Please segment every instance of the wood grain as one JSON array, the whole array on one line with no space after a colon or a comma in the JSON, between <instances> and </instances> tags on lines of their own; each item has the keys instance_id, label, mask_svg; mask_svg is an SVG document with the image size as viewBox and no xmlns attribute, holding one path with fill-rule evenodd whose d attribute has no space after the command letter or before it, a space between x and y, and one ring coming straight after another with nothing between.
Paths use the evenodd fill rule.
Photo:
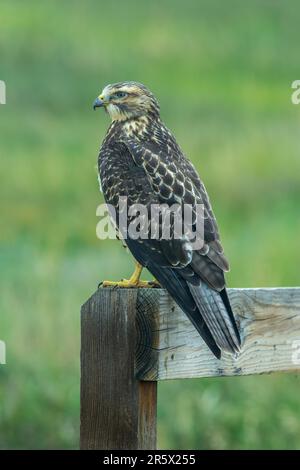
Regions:
<instances>
[{"instance_id":1,"label":"wood grain","mask_svg":"<svg viewBox=\"0 0 300 470\"><path fill-rule=\"evenodd\" d=\"M135 377L136 337L136 309L138 291L133 289L100 289L82 306L81 347L81 449L156 449L156 382L140 382Z\"/></svg>"},{"instance_id":2,"label":"wood grain","mask_svg":"<svg viewBox=\"0 0 300 470\"><path fill-rule=\"evenodd\" d=\"M146 315L145 321L139 320L141 324L147 324L147 328L141 330L139 337L139 358L137 365L137 374L140 379L147 380L158 380L201 377L230 376L267 373L279 371L294 371L300 369L300 288L265 288L260 289L229 289L229 295L232 305L241 333L243 343L241 352L237 358L225 353L220 361L215 359L193 326L165 291L161 289L143 289L139 291L140 315ZM143 303L145 307L143 312Z\"/></svg>"}]
</instances>

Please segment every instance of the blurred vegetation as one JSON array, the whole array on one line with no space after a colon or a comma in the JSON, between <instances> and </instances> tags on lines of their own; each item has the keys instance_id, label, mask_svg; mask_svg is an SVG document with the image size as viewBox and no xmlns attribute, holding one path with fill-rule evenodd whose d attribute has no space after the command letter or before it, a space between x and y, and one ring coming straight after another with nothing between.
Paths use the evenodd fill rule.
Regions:
<instances>
[{"instance_id":1,"label":"blurred vegetation","mask_svg":"<svg viewBox=\"0 0 300 470\"><path fill-rule=\"evenodd\" d=\"M299 77L299 1L262 0L244 1L184 0L105 2L89 0L82 2L2 0L0 4L0 79L7 83L7 105L0 107L1 197L0 263L1 277L0 315L0 337L7 344L7 366L0 366L0 448L78 448L79 417L79 308L103 278L119 278L130 274L132 260L118 242L96 240L96 207L101 200L95 170L98 149L109 122L106 115L91 110L92 102L105 84L123 80L138 80L149 86L160 100L163 118L202 175L211 197L232 269L228 276L229 286L291 286L299 284L300 113L300 108L291 104L291 82ZM300 447L299 380L296 375L279 375L167 382L159 384L159 448L253 449L272 448L294 449Z\"/></svg>"}]
</instances>

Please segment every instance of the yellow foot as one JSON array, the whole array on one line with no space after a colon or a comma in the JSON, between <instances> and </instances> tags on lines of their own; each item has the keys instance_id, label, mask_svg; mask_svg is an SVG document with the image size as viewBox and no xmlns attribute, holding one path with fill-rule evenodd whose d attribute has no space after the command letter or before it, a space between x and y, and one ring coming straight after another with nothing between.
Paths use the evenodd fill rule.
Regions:
<instances>
[{"instance_id":1,"label":"yellow foot","mask_svg":"<svg viewBox=\"0 0 300 470\"><path fill-rule=\"evenodd\" d=\"M147 288L160 287L159 283L155 280L151 281L142 281L141 282L140 277L143 267L138 263L136 263L135 269L133 274L132 275L129 280L125 279L123 279L120 281L104 281L98 285L100 286L98 287L109 287L130 288Z\"/></svg>"},{"instance_id":2,"label":"yellow foot","mask_svg":"<svg viewBox=\"0 0 300 470\"><path fill-rule=\"evenodd\" d=\"M148 288L157 287L159 286L153 284L155 283L150 281L134 280L128 279L124 279L120 281L104 281L99 285L102 287L106 287L127 288Z\"/></svg>"}]
</instances>

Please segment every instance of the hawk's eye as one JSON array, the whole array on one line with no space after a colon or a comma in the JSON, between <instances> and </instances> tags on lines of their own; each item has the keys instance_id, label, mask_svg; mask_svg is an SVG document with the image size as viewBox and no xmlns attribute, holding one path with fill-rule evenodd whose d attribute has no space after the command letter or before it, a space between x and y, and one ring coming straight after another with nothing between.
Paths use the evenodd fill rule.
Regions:
<instances>
[{"instance_id":1,"label":"hawk's eye","mask_svg":"<svg viewBox=\"0 0 300 470\"><path fill-rule=\"evenodd\" d=\"M126 94L128 93L122 92L121 91L119 92L114 93L113 97L120 98L122 98L128 95Z\"/></svg>"}]
</instances>

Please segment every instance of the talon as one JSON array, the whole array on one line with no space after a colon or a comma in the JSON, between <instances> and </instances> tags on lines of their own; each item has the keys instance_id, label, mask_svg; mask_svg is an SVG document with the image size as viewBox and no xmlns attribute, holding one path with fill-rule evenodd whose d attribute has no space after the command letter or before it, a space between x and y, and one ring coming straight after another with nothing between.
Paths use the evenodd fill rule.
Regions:
<instances>
[{"instance_id":1,"label":"talon","mask_svg":"<svg viewBox=\"0 0 300 470\"><path fill-rule=\"evenodd\" d=\"M149 287L157 288L161 288L161 286L159 282L155 279L151 280L153 281L149 281Z\"/></svg>"}]
</instances>

